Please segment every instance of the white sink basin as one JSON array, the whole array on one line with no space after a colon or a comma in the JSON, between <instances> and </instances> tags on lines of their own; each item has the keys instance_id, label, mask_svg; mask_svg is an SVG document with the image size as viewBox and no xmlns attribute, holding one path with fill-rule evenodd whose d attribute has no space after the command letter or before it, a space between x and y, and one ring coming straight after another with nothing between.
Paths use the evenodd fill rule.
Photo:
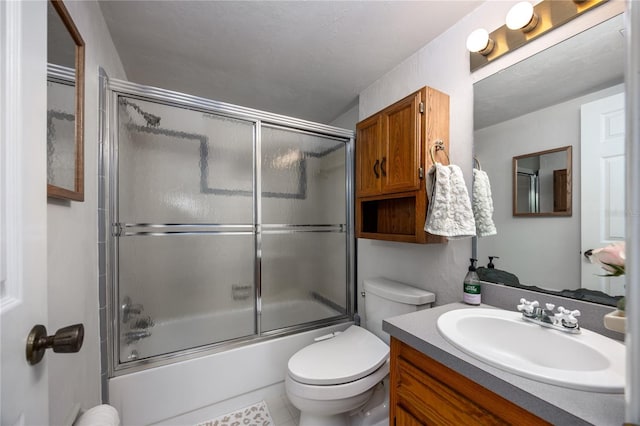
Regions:
<instances>
[{"instance_id":1,"label":"white sink basin","mask_svg":"<svg viewBox=\"0 0 640 426\"><path fill-rule=\"evenodd\" d=\"M439 332L453 345L472 356L496 367L534 380L580 390L610 393L623 393L625 377L625 346L619 342L585 329L579 334L571 334L523 321L519 312L495 309L471 308L450 311L443 314L438 318L437 325Z\"/></svg>"}]
</instances>

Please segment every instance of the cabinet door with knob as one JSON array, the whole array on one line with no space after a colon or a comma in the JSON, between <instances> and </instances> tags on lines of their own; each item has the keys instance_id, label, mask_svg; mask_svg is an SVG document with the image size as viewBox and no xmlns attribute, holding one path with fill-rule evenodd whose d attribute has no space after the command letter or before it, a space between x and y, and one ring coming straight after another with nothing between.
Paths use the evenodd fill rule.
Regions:
<instances>
[{"instance_id":1,"label":"cabinet door with knob","mask_svg":"<svg viewBox=\"0 0 640 426\"><path fill-rule=\"evenodd\" d=\"M383 133L380 156L380 167L382 186L381 193L392 193L420 189L420 150L421 146L420 121L421 90L396 103L381 113Z\"/></svg>"},{"instance_id":2,"label":"cabinet door with knob","mask_svg":"<svg viewBox=\"0 0 640 426\"><path fill-rule=\"evenodd\" d=\"M421 91L418 91L382 111L357 124L356 172L357 180L357 197L416 190L420 188L419 170L420 166L420 126L419 111L421 103Z\"/></svg>"},{"instance_id":3,"label":"cabinet door with knob","mask_svg":"<svg viewBox=\"0 0 640 426\"><path fill-rule=\"evenodd\" d=\"M356 154L357 196L366 196L379 194L381 190L380 157L380 145L382 138L382 116L377 114L359 123L357 127L357 140L358 146Z\"/></svg>"}]
</instances>

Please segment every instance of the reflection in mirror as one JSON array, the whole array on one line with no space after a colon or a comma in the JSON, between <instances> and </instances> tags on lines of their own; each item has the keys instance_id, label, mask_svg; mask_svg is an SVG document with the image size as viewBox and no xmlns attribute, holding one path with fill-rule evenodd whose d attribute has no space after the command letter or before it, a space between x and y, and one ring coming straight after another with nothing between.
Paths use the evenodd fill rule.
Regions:
<instances>
[{"instance_id":1,"label":"reflection in mirror","mask_svg":"<svg viewBox=\"0 0 640 426\"><path fill-rule=\"evenodd\" d=\"M624 53L624 22L621 16L616 16L474 84L474 152L491 182L497 235L477 239L477 255L480 266L487 265L489 256L496 256L495 269L479 268L479 273L488 271L485 280L518 286L611 305L624 293L624 276L604 279L600 267L589 262L582 254L589 249L601 247L624 238ZM571 147L573 173L567 172L567 179L571 178L573 189L566 200L572 215L551 213L535 221L525 216L538 213L513 214L513 158L526 153L542 152L566 145ZM541 191L537 202L542 213L544 208ZM529 163L530 170L537 169Z\"/></svg>"},{"instance_id":2,"label":"reflection in mirror","mask_svg":"<svg viewBox=\"0 0 640 426\"><path fill-rule=\"evenodd\" d=\"M84 43L68 12L61 0L51 0L48 4L47 58L48 64L47 77L47 193L49 197L83 201L84 197L84 154L83 150L84 74Z\"/></svg>"},{"instance_id":3,"label":"reflection in mirror","mask_svg":"<svg viewBox=\"0 0 640 426\"><path fill-rule=\"evenodd\" d=\"M571 216L571 203L572 181L571 176L572 146L565 147L513 157L513 216Z\"/></svg>"}]
</instances>

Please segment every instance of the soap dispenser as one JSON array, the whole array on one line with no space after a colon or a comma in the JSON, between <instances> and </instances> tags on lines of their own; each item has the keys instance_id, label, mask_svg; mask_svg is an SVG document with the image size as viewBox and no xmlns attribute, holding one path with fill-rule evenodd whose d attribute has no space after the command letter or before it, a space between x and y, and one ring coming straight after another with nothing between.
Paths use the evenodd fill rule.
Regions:
<instances>
[{"instance_id":1,"label":"soap dispenser","mask_svg":"<svg viewBox=\"0 0 640 426\"><path fill-rule=\"evenodd\" d=\"M481 286L478 274L477 275L475 263L478 260L471 258L469 267L463 283L463 302L472 305L480 305L481 301Z\"/></svg>"},{"instance_id":2,"label":"soap dispenser","mask_svg":"<svg viewBox=\"0 0 640 426\"><path fill-rule=\"evenodd\" d=\"M497 256L488 256L489 260L489 262L487 266L488 269L494 269L495 267L495 265L493 263L493 259L499 259L499 257Z\"/></svg>"}]
</instances>

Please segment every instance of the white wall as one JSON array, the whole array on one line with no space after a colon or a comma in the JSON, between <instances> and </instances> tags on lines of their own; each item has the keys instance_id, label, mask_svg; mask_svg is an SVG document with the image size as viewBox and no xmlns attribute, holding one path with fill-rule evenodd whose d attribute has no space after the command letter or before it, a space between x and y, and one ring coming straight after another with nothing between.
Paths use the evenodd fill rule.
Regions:
<instances>
[{"instance_id":1,"label":"white wall","mask_svg":"<svg viewBox=\"0 0 640 426\"><path fill-rule=\"evenodd\" d=\"M450 95L450 159L462 168L468 187L471 181L473 142L473 83L547 46L554 44L596 21L603 20L602 15L612 15L611 9L623 10L624 2L616 1L608 3L518 50L497 60L472 74L469 70L469 55L465 47L467 35L479 26L491 31L504 24L504 17L515 1L489 1L481 4L478 8L436 39L432 41L366 89L360 93L359 116L363 119L426 84ZM443 304L461 300L462 283L471 253L471 240L450 241L443 245L416 245L359 239L358 244L358 295L364 279L375 276L384 276L409 283L433 291L436 295L436 304ZM359 312L363 313L363 299L358 296Z\"/></svg>"},{"instance_id":2,"label":"white wall","mask_svg":"<svg viewBox=\"0 0 640 426\"><path fill-rule=\"evenodd\" d=\"M461 166L468 185L470 184L473 135L473 83L469 70L469 55L465 48L466 38L470 32L478 26L487 25L487 17L504 16L509 7L509 2L486 2L446 32L411 56L382 78L360 93L359 114L361 120L423 86L427 85L448 94L450 98L450 156L452 163ZM463 279L466 273L471 250L471 239L451 241L445 244L420 245L359 239L357 243L358 249L358 311L364 316L364 300L360 295L363 280L370 277L383 276L430 290L436 294L436 304L440 305L461 300Z\"/></svg>"},{"instance_id":3,"label":"white wall","mask_svg":"<svg viewBox=\"0 0 640 426\"><path fill-rule=\"evenodd\" d=\"M64 424L76 406L85 409L101 402L101 380L98 284L97 166L98 158L98 67L102 66L113 77L125 78L125 74L98 5L96 2L64 2L85 42L85 202L69 202L49 200L47 211L48 233L48 306L49 312L48 329L51 333L63 326L82 322L85 327L84 345L78 354L49 354L50 424Z\"/></svg>"},{"instance_id":4,"label":"white wall","mask_svg":"<svg viewBox=\"0 0 640 426\"><path fill-rule=\"evenodd\" d=\"M347 129L355 131L357 122L360 121L359 114L359 105L357 102L355 105L339 116L330 123L329 124L336 127Z\"/></svg>"},{"instance_id":5,"label":"white wall","mask_svg":"<svg viewBox=\"0 0 640 426\"><path fill-rule=\"evenodd\" d=\"M474 133L475 153L490 179L494 206L494 219L498 235L478 239L478 251L479 265L484 266L488 261L487 256L500 256L499 260L495 261L497 268L506 270L517 275L521 283L558 290L580 288L581 243L580 228L581 207L580 202L580 105L623 91L623 87L619 85L580 97L478 130ZM512 212L512 157L568 145L572 146L572 217L513 217ZM545 238L539 236L554 235L558 237L552 244Z\"/></svg>"}]
</instances>

